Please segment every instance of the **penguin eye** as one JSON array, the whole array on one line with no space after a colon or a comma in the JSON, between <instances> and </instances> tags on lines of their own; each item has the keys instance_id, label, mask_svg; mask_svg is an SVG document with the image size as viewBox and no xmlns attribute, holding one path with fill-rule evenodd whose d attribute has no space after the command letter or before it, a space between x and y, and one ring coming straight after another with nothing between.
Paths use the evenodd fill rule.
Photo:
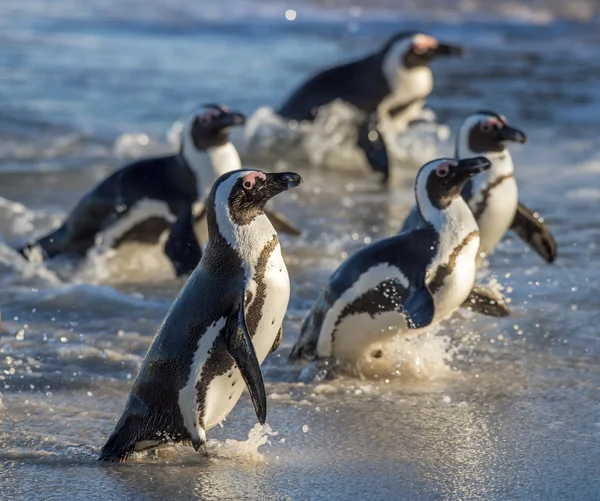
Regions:
<instances>
[{"instance_id":1,"label":"penguin eye","mask_svg":"<svg viewBox=\"0 0 600 501\"><path fill-rule=\"evenodd\" d=\"M449 167L447 164L443 164L439 166L438 166L436 170L436 173L438 177L443 178L447 176L449 172Z\"/></svg>"},{"instance_id":2,"label":"penguin eye","mask_svg":"<svg viewBox=\"0 0 600 501\"><path fill-rule=\"evenodd\" d=\"M198 121L200 125L205 127L209 125L211 123L212 117L206 114L204 114L198 117Z\"/></svg>"},{"instance_id":3,"label":"penguin eye","mask_svg":"<svg viewBox=\"0 0 600 501\"><path fill-rule=\"evenodd\" d=\"M252 188L254 185L253 181L247 180L243 182L243 187L248 190Z\"/></svg>"},{"instance_id":4,"label":"penguin eye","mask_svg":"<svg viewBox=\"0 0 600 501\"><path fill-rule=\"evenodd\" d=\"M500 128L503 126L502 125L499 121L492 119L480 123L480 130L485 133L489 133L493 131L496 128Z\"/></svg>"}]
</instances>

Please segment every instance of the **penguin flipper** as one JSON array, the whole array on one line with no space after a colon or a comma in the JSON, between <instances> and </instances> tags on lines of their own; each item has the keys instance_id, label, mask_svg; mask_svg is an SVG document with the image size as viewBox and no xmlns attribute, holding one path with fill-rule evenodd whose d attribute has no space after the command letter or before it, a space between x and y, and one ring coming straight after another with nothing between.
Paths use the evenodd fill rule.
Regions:
<instances>
[{"instance_id":1,"label":"penguin flipper","mask_svg":"<svg viewBox=\"0 0 600 501\"><path fill-rule=\"evenodd\" d=\"M519 202L515 216L511 228L519 237L522 240L533 248L546 262L551 263L555 261L557 253L557 245L551 232L538 215Z\"/></svg>"},{"instance_id":2,"label":"penguin flipper","mask_svg":"<svg viewBox=\"0 0 600 501\"><path fill-rule=\"evenodd\" d=\"M424 277L421 281L411 286L407 291L407 296L400 306L402 312L405 316L407 323L408 329L419 329L424 328L431 324L433 320L435 312L435 306L433 296L425 284Z\"/></svg>"},{"instance_id":3,"label":"penguin flipper","mask_svg":"<svg viewBox=\"0 0 600 501\"><path fill-rule=\"evenodd\" d=\"M236 363L248 389L259 423L264 424L266 420L267 405L266 398L266 392L259 361L258 361L245 320L244 294L243 292L239 310L232 314L229 318L227 326L226 339L227 351Z\"/></svg>"},{"instance_id":4,"label":"penguin flipper","mask_svg":"<svg viewBox=\"0 0 600 501\"><path fill-rule=\"evenodd\" d=\"M178 277L192 272L198 264L202 255L202 250L194 232L191 207L184 209L172 227L167 241L164 248L165 253L171 261Z\"/></svg>"},{"instance_id":5,"label":"penguin flipper","mask_svg":"<svg viewBox=\"0 0 600 501\"><path fill-rule=\"evenodd\" d=\"M301 230L294 225L287 217L280 213L270 209L265 208L264 212L267 216L271 222L276 231L291 235L298 236L302 234Z\"/></svg>"},{"instance_id":6,"label":"penguin flipper","mask_svg":"<svg viewBox=\"0 0 600 501\"><path fill-rule=\"evenodd\" d=\"M511 311L505 303L501 295L497 294L492 290L480 284L475 284L467 300L463 303L462 307L470 309L475 312L488 316L497 317L506 317L510 315Z\"/></svg>"}]
</instances>

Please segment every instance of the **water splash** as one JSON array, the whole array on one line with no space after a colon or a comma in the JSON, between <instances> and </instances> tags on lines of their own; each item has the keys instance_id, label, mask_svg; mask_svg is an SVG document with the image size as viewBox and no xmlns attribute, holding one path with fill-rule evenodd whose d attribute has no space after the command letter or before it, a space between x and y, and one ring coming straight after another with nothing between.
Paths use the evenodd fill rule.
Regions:
<instances>
[{"instance_id":1,"label":"water splash","mask_svg":"<svg viewBox=\"0 0 600 501\"><path fill-rule=\"evenodd\" d=\"M437 326L421 334L408 336L404 334L399 335L388 342L372 346L370 350L358 360L356 366L357 372L366 378L371 379L391 378L400 380L404 382L417 381L427 381L444 380L455 376L450 364L456 351L449 336L438 334L442 327Z\"/></svg>"},{"instance_id":2,"label":"water splash","mask_svg":"<svg viewBox=\"0 0 600 501\"><path fill-rule=\"evenodd\" d=\"M213 439L208 440L206 444L207 451L210 457L221 459L233 459L246 461L256 463L262 463L266 462L266 458L257 450L262 446L266 444L270 444L269 437L277 436L278 432L273 430L268 424L263 425L257 424L248 432L248 439L244 441L239 441L232 439L227 439L223 442Z\"/></svg>"},{"instance_id":3,"label":"water splash","mask_svg":"<svg viewBox=\"0 0 600 501\"><path fill-rule=\"evenodd\" d=\"M271 164L277 161L326 169L371 172L364 154L356 145L359 124L364 120L364 113L339 99L320 108L314 121L290 121L279 116L271 107L263 106L254 111L247 121L246 126L232 129L230 136L245 163ZM388 150L393 165L418 167L428 160L435 157L441 148L446 147L450 134L449 126L437 123L435 113L429 109L423 109L420 118L406 130L405 124L387 121L382 127ZM132 159L159 153L173 153L179 149L184 122L181 118L173 123L163 140L143 133L127 133L117 138L114 148L115 154L123 159Z\"/></svg>"}]
</instances>

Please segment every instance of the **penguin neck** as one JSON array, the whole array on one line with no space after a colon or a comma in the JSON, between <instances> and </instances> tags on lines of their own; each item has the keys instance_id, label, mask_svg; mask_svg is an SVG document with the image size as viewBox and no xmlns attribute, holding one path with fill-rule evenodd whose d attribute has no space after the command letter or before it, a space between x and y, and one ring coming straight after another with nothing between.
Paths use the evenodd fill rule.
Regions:
<instances>
[{"instance_id":1,"label":"penguin neck","mask_svg":"<svg viewBox=\"0 0 600 501\"><path fill-rule=\"evenodd\" d=\"M393 101L395 105L404 104L416 100L422 100L426 99L433 89L433 76L431 70L428 66L419 66L412 68L407 68L403 66L398 67L397 59L390 57L385 57L383 63L383 73L390 89L390 94L393 95Z\"/></svg>"},{"instance_id":2,"label":"penguin neck","mask_svg":"<svg viewBox=\"0 0 600 501\"><path fill-rule=\"evenodd\" d=\"M457 153L457 157L462 159L480 156L485 156L491 163L491 168L488 170L476 176L470 181L475 188L474 193L484 188L490 184L506 178L511 178L514 174L514 164L510 153L506 147L502 151L484 152L473 152L468 148L459 146Z\"/></svg>"},{"instance_id":3,"label":"penguin neck","mask_svg":"<svg viewBox=\"0 0 600 501\"><path fill-rule=\"evenodd\" d=\"M419 209L423 217L435 230L439 235L439 240L438 255L448 255L468 237L473 232L478 232L478 227L472 211L461 196L454 197L449 205L443 209L439 209L433 205L429 199L418 201Z\"/></svg>"},{"instance_id":4,"label":"penguin neck","mask_svg":"<svg viewBox=\"0 0 600 501\"><path fill-rule=\"evenodd\" d=\"M258 265L265 247L274 243L278 246L279 244L277 233L267 216L261 211L249 224L237 224L231 216L228 206L221 206L217 212L216 216L216 220L219 232L225 241L236 253L242 262L246 278L248 279L252 277L256 268Z\"/></svg>"},{"instance_id":5,"label":"penguin neck","mask_svg":"<svg viewBox=\"0 0 600 501\"><path fill-rule=\"evenodd\" d=\"M206 195L210 190L216 179L223 174L235 170L241 169L241 161L238 153L233 144L229 141L223 144L210 147L205 150L199 150L189 141L184 141L182 144L181 154L187 164L193 172L195 176L199 197Z\"/></svg>"}]
</instances>

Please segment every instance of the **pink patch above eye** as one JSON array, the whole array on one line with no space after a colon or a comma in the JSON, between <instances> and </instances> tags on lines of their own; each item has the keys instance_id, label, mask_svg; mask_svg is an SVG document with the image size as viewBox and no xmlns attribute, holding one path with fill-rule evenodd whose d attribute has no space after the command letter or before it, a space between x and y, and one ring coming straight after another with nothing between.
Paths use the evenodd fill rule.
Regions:
<instances>
[{"instance_id":1,"label":"pink patch above eye","mask_svg":"<svg viewBox=\"0 0 600 501\"><path fill-rule=\"evenodd\" d=\"M448 169L452 167L456 167L458 166L458 162L456 161L442 161L437 168L438 169L445 168L443 169Z\"/></svg>"},{"instance_id":2,"label":"pink patch above eye","mask_svg":"<svg viewBox=\"0 0 600 501\"><path fill-rule=\"evenodd\" d=\"M438 46L438 42L436 38L429 36L430 35L419 34L414 37L413 42L413 51L417 54L424 54L429 50Z\"/></svg>"},{"instance_id":3,"label":"pink patch above eye","mask_svg":"<svg viewBox=\"0 0 600 501\"><path fill-rule=\"evenodd\" d=\"M207 123L211 121L214 117L218 116L221 113L217 110L213 109L208 109L210 110L207 110L199 116L200 120Z\"/></svg>"},{"instance_id":4,"label":"pink patch above eye","mask_svg":"<svg viewBox=\"0 0 600 501\"><path fill-rule=\"evenodd\" d=\"M504 125L501 121L495 118L491 118L481 123L481 130L485 132L489 132L489 131L493 130L494 127L502 128Z\"/></svg>"},{"instance_id":5,"label":"pink patch above eye","mask_svg":"<svg viewBox=\"0 0 600 501\"><path fill-rule=\"evenodd\" d=\"M257 178L259 179L266 180L266 175L263 173L258 171L254 171L247 174L247 175L243 177L243 186L248 189L252 188L255 184Z\"/></svg>"}]
</instances>

